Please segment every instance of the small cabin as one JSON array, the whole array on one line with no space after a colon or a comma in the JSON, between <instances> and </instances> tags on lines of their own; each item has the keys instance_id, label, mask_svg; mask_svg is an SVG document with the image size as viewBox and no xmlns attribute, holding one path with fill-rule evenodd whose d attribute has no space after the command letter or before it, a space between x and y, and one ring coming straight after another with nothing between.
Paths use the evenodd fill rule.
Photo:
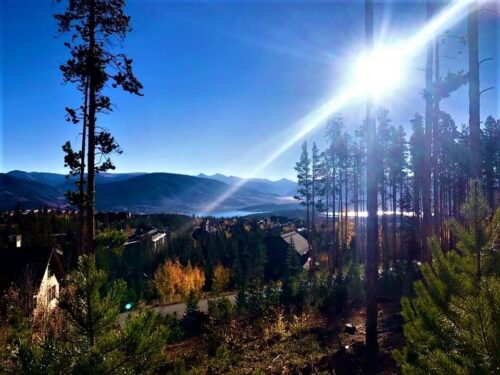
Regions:
<instances>
[{"instance_id":1,"label":"small cabin","mask_svg":"<svg viewBox=\"0 0 500 375\"><path fill-rule=\"evenodd\" d=\"M5 249L0 250L0 295L3 295L12 285L16 285L20 288L27 288L32 289L35 307L33 313L35 314L50 312L53 308L57 306L60 290L60 286L65 274L63 264L63 252L54 246L34 246L32 247L24 247Z\"/></svg>"}]
</instances>

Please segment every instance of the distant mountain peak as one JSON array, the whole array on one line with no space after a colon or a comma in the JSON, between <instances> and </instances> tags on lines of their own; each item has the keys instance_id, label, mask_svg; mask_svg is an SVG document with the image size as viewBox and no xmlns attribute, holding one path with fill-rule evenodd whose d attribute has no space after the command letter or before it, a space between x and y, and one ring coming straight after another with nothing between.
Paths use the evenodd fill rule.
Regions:
<instances>
[{"instance_id":1,"label":"distant mountain peak","mask_svg":"<svg viewBox=\"0 0 500 375\"><path fill-rule=\"evenodd\" d=\"M96 180L97 188L96 201L98 210L111 211L154 212L174 212L191 213L202 212L210 203L218 200L230 187L242 179L235 176L225 176L219 173L211 176L200 174L196 176L168 173L142 173L112 173L98 174ZM36 172L12 171L7 173L0 173L0 211L15 209L19 204L22 209L31 209L45 206L54 208L67 206L65 195L66 191L76 189L75 179L67 179L64 174ZM296 183L285 179L275 182L264 179L249 179L229 197L219 205L218 210L235 210L248 206L268 207L280 206L285 203L284 198L293 195L297 187Z\"/></svg>"},{"instance_id":2,"label":"distant mountain peak","mask_svg":"<svg viewBox=\"0 0 500 375\"><path fill-rule=\"evenodd\" d=\"M236 176L227 176L220 173L216 173L212 175L208 175L201 172L198 177L211 179L223 182L227 184L232 185L239 183L243 180L245 182L244 186L262 192L270 193L281 196L292 196L296 194L297 187L297 183L288 179L284 178L275 181L263 178L253 178L247 179Z\"/></svg>"}]
</instances>

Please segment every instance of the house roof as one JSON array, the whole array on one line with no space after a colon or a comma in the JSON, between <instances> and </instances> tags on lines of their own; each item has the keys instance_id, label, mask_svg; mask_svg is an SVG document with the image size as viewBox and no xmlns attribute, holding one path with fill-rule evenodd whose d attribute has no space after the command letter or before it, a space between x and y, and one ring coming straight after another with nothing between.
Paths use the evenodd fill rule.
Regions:
<instances>
[{"instance_id":1,"label":"house roof","mask_svg":"<svg viewBox=\"0 0 500 375\"><path fill-rule=\"evenodd\" d=\"M142 225L137 226L133 235L128 237L128 240L124 243L125 246L142 242L145 238L145 236L149 236L153 242L155 242L166 236L166 230L162 230L148 225L140 224Z\"/></svg>"},{"instance_id":2,"label":"house roof","mask_svg":"<svg viewBox=\"0 0 500 375\"><path fill-rule=\"evenodd\" d=\"M295 231L290 231L292 232L285 233L281 235L281 238L286 241L289 245L293 244L294 247L297 252L301 255L302 255L306 254L309 250L309 245L307 239L305 239L302 235Z\"/></svg>"},{"instance_id":3,"label":"house roof","mask_svg":"<svg viewBox=\"0 0 500 375\"><path fill-rule=\"evenodd\" d=\"M62 259L62 253L52 246L38 246L36 247L25 247L0 250L0 292L8 289L12 283L20 280L28 271L30 277L34 280L36 284L40 283L48 265L51 272L60 280L64 277L64 269Z\"/></svg>"},{"instance_id":4,"label":"house roof","mask_svg":"<svg viewBox=\"0 0 500 375\"><path fill-rule=\"evenodd\" d=\"M151 238L153 242L156 242L161 239L167 236L165 235L167 234L159 232L161 233L155 233Z\"/></svg>"}]
</instances>

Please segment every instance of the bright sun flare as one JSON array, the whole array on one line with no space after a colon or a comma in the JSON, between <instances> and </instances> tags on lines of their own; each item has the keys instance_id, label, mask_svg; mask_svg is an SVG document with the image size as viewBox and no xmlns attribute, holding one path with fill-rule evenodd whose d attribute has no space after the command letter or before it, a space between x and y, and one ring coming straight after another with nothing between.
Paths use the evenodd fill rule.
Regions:
<instances>
[{"instance_id":1,"label":"bright sun flare","mask_svg":"<svg viewBox=\"0 0 500 375\"><path fill-rule=\"evenodd\" d=\"M379 47L360 57L355 67L354 75L357 88L362 93L378 97L387 95L399 85L402 79L402 65L403 59L401 53L395 48L383 47Z\"/></svg>"},{"instance_id":2,"label":"bright sun flare","mask_svg":"<svg viewBox=\"0 0 500 375\"><path fill-rule=\"evenodd\" d=\"M421 29L403 43L397 48L386 45L377 47L360 57L354 67L349 85L343 90L321 106L301 119L297 124L300 130L291 137L288 130L284 136L285 143L276 147L269 157L265 159L251 172L250 176L254 177L282 155L287 150L327 120L332 114L336 113L354 98L362 96L370 95L374 98L380 98L392 94L402 82L406 63L428 44L437 35L461 20L468 14L468 7L473 0L454 0ZM206 205L203 215L207 215L242 187L248 181L243 179L238 183L232 186L217 198Z\"/></svg>"}]
</instances>

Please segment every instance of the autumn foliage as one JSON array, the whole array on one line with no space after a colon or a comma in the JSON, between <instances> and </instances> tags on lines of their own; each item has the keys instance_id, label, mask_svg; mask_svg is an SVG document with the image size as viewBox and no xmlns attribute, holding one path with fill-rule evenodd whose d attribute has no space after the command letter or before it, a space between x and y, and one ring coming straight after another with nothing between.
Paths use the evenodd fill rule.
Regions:
<instances>
[{"instance_id":1,"label":"autumn foliage","mask_svg":"<svg viewBox=\"0 0 500 375\"><path fill-rule=\"evenodd\" d=\"M215 267L214 272L214 278L213 289L218 291L221 292L226 291L229 287L233 277L233 273L230 269L223 266L219 264Z\"/></svg>"},{"instance_id":2,"label":"autumn foliage","mask_svg":"<svg viewBox=\"0 0 500 375\"><path fill-rule=\"evenodd\" d=\"M159 266L155 272L155 285L162 301L166 303L186 299L190 291L200 291L205 283L205 276L203 270L197 267L193 267L189 262L185 267L177 260L169 260Z\"/></svg>"}]
</instances>

